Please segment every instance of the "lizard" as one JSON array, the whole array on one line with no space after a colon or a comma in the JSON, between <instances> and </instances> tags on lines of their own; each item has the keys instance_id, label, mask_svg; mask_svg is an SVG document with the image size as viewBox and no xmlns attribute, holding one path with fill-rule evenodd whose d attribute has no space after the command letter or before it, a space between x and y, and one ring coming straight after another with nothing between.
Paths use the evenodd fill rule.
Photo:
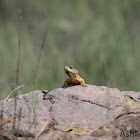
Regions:
<instances>
[{"instance_id":1,"label":"lizard","mask_svg":"<svg viewBox=\"0 0 140 140\"><path fill-rule=\"evenodd\" d=\"M85 82L83 78L80 77L78 73L79 71L76 69L72 67L66 66L64 66L64 70L65 72L69 77L70 78L65 81L63 86L62 87L66 88L68 84L69 86L71 84L75 85L80 84L78 85L85 86Z\"/></svg>"},{"instance_id":2,"label":"lizard","mask_svg":"<svg viewBox=\"0 0 140 140\"><path fill-rule=\"evenodd\" d=\"M84 79L79 76L78 73L79 71L76 69L72 67L66 66L64 66L64 70L65 72L69 77L70 78L65 81L63 86L61 87L65 88L68 86L66 85L74 84L75 85L80 84L82 86L86 86L85 83ZM51 91L47 91L43 90L42 93L44 93L43 98L43 100L46 100L46 95Z\"/></svg>"}]
</instances>

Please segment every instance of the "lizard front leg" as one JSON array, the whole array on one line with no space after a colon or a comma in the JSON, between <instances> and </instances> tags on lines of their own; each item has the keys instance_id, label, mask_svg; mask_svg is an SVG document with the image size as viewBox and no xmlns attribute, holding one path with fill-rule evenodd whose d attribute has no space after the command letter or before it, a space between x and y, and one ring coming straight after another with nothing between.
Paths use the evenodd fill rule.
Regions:
<instances>
[{"instance_id":1,"label":"lizard front leg","mask_svg":"<svg viewBox=\"0 0 140 140\"><path fill-rule=\"evenodd\" d=\"M79 81L80 85L82 86L86 86L85 83L84 79L80 78L82 77L77 77L76 80Z\"/></svg>"},{"instance_id":2,"label":"lizard front leg","mask_svg":"<svg viewBox=\"0 0 140 140\"><path fill-rule=\"evenodd\" d=\"M64 83L63 88L67 88L67 84L68 86L71 82L71 79L67 79Z\"/></svg>"}]
</instances>

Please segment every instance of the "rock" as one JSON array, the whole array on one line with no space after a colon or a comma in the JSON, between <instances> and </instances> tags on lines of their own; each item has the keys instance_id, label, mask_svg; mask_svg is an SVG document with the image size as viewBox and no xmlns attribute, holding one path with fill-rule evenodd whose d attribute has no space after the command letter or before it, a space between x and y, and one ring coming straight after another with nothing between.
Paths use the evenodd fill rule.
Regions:
<instances>
[{"instance_id":1,"label":"rock","mask_svg":"<svg viewBox=\"0 0 140 140\"><path fill-rule=\"evenodd\" d=\"M92 134L91 132L91 136L100 138L104 139L102 138L107 138L113 140L129 140L127 139L139 140L140 138L140 131L139 133L140 127L140 112L138 113L131 113L122 115L113 121L109 124L104 126L96 131L95 130Z\"/></svg>"},{"instance_id":2,"label":"rock","mask_svg":"<svg viewBox=\"0 0 140 140\"><path fill-rule=\"evenodd\" d=\"M131 91L122 91L122 92L115 88L110 88L103 86L86 85L86 88L79 85L71 86L65 89L63 88L57 88L51 91L33 91L29 93L22 95L18 96L16 100L17 104L16 111L16 116L15 131L13 135L11 133L13 126L13 119L15 108L15 100L13 99L6 100L0 101L0 111L3 117L1 117L4 123L1 123L2 132L2 136L10 139L18 136L20 139L28 137L31 139L48 139L57 138L60 140L77 140L75 139L82 140L106 139L110 136L106 134L103 128L117 124L117 119L122 118L123 122L119 126L123 125L124 122L126 126L130 125L124 121L124 115L133 120L132 127L134 127L137 122L131 117L128 117L130 113L134 114L138 114L140 110L139 101L140 103L140 93ZM113 134L117 128L114 127L113 132L110 130ZM117 136L120 131L114 135ZM8 131L11 134L6 135ZM112 135L110 137L113 138ZM138 127L135 128L138 129Z\"/></svg>"}]
</instances>

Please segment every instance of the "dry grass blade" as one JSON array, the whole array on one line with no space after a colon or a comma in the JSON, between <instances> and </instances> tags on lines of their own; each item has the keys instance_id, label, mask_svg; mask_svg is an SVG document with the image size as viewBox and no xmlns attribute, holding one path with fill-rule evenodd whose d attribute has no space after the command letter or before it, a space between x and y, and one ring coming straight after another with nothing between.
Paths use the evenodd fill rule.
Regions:
<instances>
[{"instance_id":1,"label":"dry grass blade","mask_svg":"<svg viewBox=\"0 0 140 140\"><path fill-rule=\"evenodd\" d=\"M24 86L25 85L22 85L17 87L7 96L6 100L8 100L12 93L18 89Z\"/></svg>"},{"instance_id":2,"label":"dry grass blade","mask_svg":"<svg viewBox=\"0 0 140 140\"><path fill-rule=\"evenodd\" d=\"M41 46L39 55L37 63L36 70L33 77L33 85L35 85L36 78L39 64L40 62L42 53L45 46L46 37L47 33L47 25L43 35L43 40Z\"/></svg>"},{"instance_id":3,"label":"dry grass blade","mask_svg":"<svg viewBox=\"0 0 140 140\"><path fill-rule=\"evenodd\" d=\"M16 86L18 86L19 74L20 60L21 45L21 22L22 18L21 13L21 9L19 9L19 27L18 40L18 59L17 64L16 77ZM15 96L15 100L14 113L13 127L13 134L15 130L16 113L16 109L17 105L16 99L18 92L17 94L17 90L16 89Z\"/></svg>"}]
</instances>

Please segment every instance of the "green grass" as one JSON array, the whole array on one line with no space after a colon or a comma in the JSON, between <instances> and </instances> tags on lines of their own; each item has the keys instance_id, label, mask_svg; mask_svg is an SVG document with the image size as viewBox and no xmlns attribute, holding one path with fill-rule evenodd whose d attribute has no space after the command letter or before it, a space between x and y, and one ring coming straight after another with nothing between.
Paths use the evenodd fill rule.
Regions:
<instances>
[{"instance_id":1,"label":"green grass","mask_svg":"<svg viewBox=\"0 0 140 140\"><path fill-rule=\"evenodd\" d=\"M118 88L122 90L140 90L140 76L139 69L140 65L139 58L140 46L139 48L140 41L139 37L140 35L139 20L140 7L139 9L140 1L136 0L115 1L111 0L106 1L80 0L75 1L67 0L68 1L62 0L54 1L50 0L30 1L26 2L15 0L15 2L11 2L7 0L2 0L0 7L0 83L0 88L1 90L0 99L5 99L11 91L15 88L16 82L16 72L18 53L18 9L21 8L22 12L21 39L21 57L19 77L19 85L24 85L24 87L20 89L18 93L21 94L37 89L49 89L49 90L62 85L67 77L65 74L63 69L65 65L72 66L79 70L80 76L84 78L87 84L102 85ZM38 68L35 86L33 83L33 77L36 70L37 62L46 24L47 24L47 36L45 45Z\"/></svg>"}]
</instances>

